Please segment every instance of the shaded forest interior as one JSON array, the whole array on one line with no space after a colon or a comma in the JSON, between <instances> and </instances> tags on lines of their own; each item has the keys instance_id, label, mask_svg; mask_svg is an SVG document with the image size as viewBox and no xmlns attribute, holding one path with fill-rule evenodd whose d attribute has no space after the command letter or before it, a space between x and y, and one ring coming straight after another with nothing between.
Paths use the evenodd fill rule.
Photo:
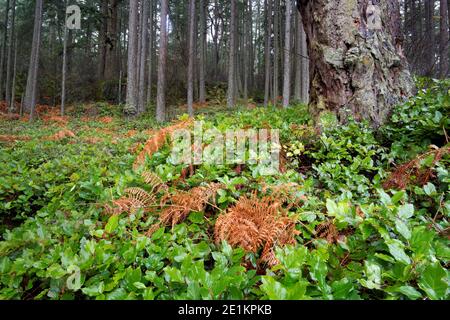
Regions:
<instances>
[{"instance_id":1,"label":"shaded forest interior","mask_svg":"<svg viewBox=\"0 0 450 320\"><path fill-rule=\"evenodd\" d=\"M54 106L95 101L124 104L124 112L134 116L158 105L159 119L164 119L174 105L186 104L186 111L192 112L193 103L203 104L207 101L217 101L230 107L237 103L245 104L249 102L261 105L276 104L305 103L309 101L309 77L310 61L302 18L295 1L273 0L251 0L237 1L219 0L175 1L102 0L66 1L2 0L1 4L0 97L13 112L19 112L20 106L28 113L34 103ZM397 35L395 45L400 47L414 75L441 78L447 77L449 70L449 8L447 0L405 0L397 2L398 14L395 21L401 34ZM65 29L66 7L73 4L81 8L81 29ZM160 92L158 96L158 79L162 78Z\"/></svg>"}]
</instances>

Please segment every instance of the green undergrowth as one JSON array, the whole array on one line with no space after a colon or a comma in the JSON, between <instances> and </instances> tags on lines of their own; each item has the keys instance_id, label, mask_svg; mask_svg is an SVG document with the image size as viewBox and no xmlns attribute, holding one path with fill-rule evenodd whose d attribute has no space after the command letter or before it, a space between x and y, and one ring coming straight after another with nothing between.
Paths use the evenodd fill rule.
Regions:
<instances>
[{"instance_id":1,"label":"green undergrowth","mask_svg":"<svg viewBox=\"0 0 450 320\"><path fill-rule=\"evenodd\" d=\"M166 145L145 162L145 168L158 174L171 190L186 190L212 182L223 183L216 197L216 208L208 208L208 212L192 212L184 222L172 227L160 228L148 238L144 233L157 222L157 214L148 215L140 211L130 215L106 216L102 205L121 196L127 187L142 186L141 172L131 169L137 153L148 138L144 130L158 128L151 116L124 120L117 110L111 113L104 111L107 106L99 105L96 117L90 120L82 119L85 110L73 112L67 125L39 121L32 125L17 121L1 121L0 135L28 136L28 141L0 142L0 214L1 224L0 259L0 299L333 299L449 299L449 258L448 221L450 209L449 184L449 156L445 153L437 163L428 157L419 163L421 167L432 170L433 174L424 185L410 184L403 190L384 190L383 183L397 166L431 150L430 143L441 149L447 145L444 128L448 128L449 100L448 81L430 84L409 102L394 111L391 123L376 133L365 123L350 121L345 126L327 120L328 125L315 127L304 106L294 106L288 110L258 108L251 110L242 108L234 112L219 110L198 115L205 129L214 127L223 132L229 129L267 128L278 129L285 159L283 171L277 175L265 176L256 165L218 165L204 164L196 166L192 175L182 178L184 165L172 165L170 144ZM280 264L264 270L256 267L260 252L248 253L224 243L215 243L213 236L215 219L244 196L262 192L263 186L298 183L297 192L307 199L303 205L291 208L289 213L297 223L296 245L276 249ZM72 131L74 135L55 141L45 139L64 129ZM318 231L326 222L336 229L323 238ZM110 123L99 122L99 117L112 116Z\"/></svg>"}]
</instances>

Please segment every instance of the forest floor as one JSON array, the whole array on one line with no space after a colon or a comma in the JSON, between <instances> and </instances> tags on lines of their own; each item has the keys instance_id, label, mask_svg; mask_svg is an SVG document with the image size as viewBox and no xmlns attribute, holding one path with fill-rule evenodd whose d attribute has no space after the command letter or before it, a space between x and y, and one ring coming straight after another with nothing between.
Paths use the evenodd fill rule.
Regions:
<instances>
[{"instance_id":1,"label":"forest floor","mask_svg":"<svg viewBox=\"0 0 450 320\"><path fill-rule=\"evenodd\" d=\"M221 108L198 106L196 120L203 120L203 128L216 128L220 133L232 129L278 129L282 148L279 172L269 176L256 164L207 164L191 165L173 164L169 136L176 128L192 129L192 122L185 115L160 127L149 114L133 119L122 118L120 107L100 103L73 107L64 118L47 106L37 107L39 120L31 124L24 118L0 113L0 299L369 299L449 299L449 292L449 159L450 148L446 132L450 103L448 83L443 82L429 87L409 102L395 110L392 123L377 132L362 122L339 125L331 114L326 114L314 125L304 105L295 106L287 110L247 107L228 112Z\"/></svg>"}]
</instances>

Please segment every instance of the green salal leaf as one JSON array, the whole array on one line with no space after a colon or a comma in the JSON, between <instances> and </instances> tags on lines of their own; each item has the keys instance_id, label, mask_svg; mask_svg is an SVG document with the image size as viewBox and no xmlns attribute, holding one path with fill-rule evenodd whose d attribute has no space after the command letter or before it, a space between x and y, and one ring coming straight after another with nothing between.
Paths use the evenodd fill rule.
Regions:
<instances>
[{"instance_id":1,"label":"green salal leaf","mask_svg":"<svg viewBox=\"0 0 450 320\"><path fill-rule=\"evenodd\" d=\"M411 300L417 300L421 298L422 298L422 294L412 286L406 285L400 286L402 285L396 285L398 286L389 287L385 289L385 291L390 293L397 294L401 294L407 297Z\"/></svg>"},{"instance_id":2,"label":"green salal leaf","mask_svg":"<svg viewBox=\"0 0 450 320\"><path fill-rule=\"evenodd\" d=\"M411 232L409 228L405 222L400 219L396 219L395 225L396 229L405 239L409 240L411 237Z\"/></svg>"},{"instance_id":3,"label":"green salal leaf","mask_svg":"<svg viewBox=\"0 0 450 320\"><path fill-rule=\"evenodd\" d=\"M427 295L430 299L434 300L449 299L449 282L448 271L441 266L439 262L435 262L435 263L428 265L423 271L419 280L418 284L421 289L424 290Z\"/></svg>"},{"instance_id":4,"label":"green salal leaf","mask_svg":"<svg viewBox=\"0 0 450 320\"><path fill-rule=\"evenodd\" d=\"M402 219L407 219L411 218L414 214L414 206L411 204L407 204L403 205L398 208L398 216Z\"/></svg>"},{"instance_id":5,"label":"green salal leaf","mask_svg":"<svg viewBox=\"0 0 450 320\"><path fill-rule=\"evenodd\" d=\"M400 241L396 239L387 239L385 242L389 249L389 251L394 258L398 261L406 264L410 264L411 263L411 259L409 257L405 252L405 248L404 244Z\"/></svg>"},{"instance_id":6,"label":"green salal leaf","mask_svg":"<svg viewBox=\"0 0 450 320\"><path fill-rule=\"evenodd\" d=\"M117 215L112 215L108 220L108 222L105 227L105 231L110 234L114 232L117 228L119 224L119 216Z\"/></svg>"},{"instance_id":7,"label":"green salal leaf","mask_svg":"<svg viewBox=\"0 0 450 320\"><path fill-rule=\"evenodd\" d=\"M268 276L263 276L262 281L261 290L266 294L269 300L286 300L288 295L288 291L287 290L283 285L283 284L277 281L272 277Z\"/></svg>"}]
</instances>

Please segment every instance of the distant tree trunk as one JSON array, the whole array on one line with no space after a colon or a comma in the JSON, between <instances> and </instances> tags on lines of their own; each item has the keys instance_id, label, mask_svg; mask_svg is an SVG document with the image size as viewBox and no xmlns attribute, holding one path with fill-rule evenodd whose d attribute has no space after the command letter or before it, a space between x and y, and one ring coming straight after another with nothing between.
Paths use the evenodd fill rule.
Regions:
<instances>
[{"instance_id":1,"label":"distant tree trunk","mask_svg":"<svg viewBox=\"0 0 450 320\"><path fill-rule=\"evenodd\" d=\"M243 75L243 98L246 104L248 100L248 82L250 69L249 60L249 35L250 31L248 23L249 19L249 5L248 0L244 0L243 29L242 41L243 45L242 49L243 63L242 61Z\"/></svg>"},{"instance_id":2,"label":"distant tree trunk","mask_svg":"<svg viewBox=\"0 0 450 320\"><path fill-rule=\"evenodd\" d=\"M105 72L106 58L107 44L107 40L108 6L108 0L100 0L100 6L101 20L99 34L99 54L98 73L98 77L100 80L104 80Z\"/></svg>"},{"instance_id":3,"label":"distant tree trunk","mask_svg":"<svg viewBox=\"0 0 450 320\"><path fill-rule=\"evenodd\" d=\"M118 51L119 47L118 42L118 32L119 28L118 19L118 6L119 0L109 0L108 4L107 19L107 27L106 36L105 55L104 76L106 80L117 80L119 71L119 59Z\"/></svg>"},{"instance_id":4,"label":"distant tree trunk","mask_svg":"<svg viewBox=\"0 0 450 320\"><path fill-rule=\"evenodd\" d=\"M448 20L449 30L449 34L450 32L450 0L447 0L447 6L448 14L448 18L447 22Z\"/></svg>"},{"instance_id":5,"label":"distant tree trunk","mask_svg":"<svg viewBox=\"0 0 450 320\"><path fill-rule=\"evenodd\" d=\"M189 56L187 80L188 84L187 101L188 108L188 112L191 117L194 115L194 40L195 18L195 0L189 0L189 27L188 31L189 33L188 56Z\"/></svg>"},{"instance_id":6,"label":"distant tree trunk","mask_svg":"<svg viewBox=\"0 0 450 320\"><path fill-rule=\"evenodd\" d=\"M137 111L138 101L137 83L138 67L138 0L130 0L129 9L129 37L128 44L127 81L126 104L126 113L131 115L135 115Z\"/></svg>"},{"instance_id":7,"label":"distant tree trunk","mask_svg":"<svg viewBox=\"0 0 450 320\"><path fill-rule=\"evenodd\" d=\"M291 37L291 26L292 4L292 0L286 0L285 24L285 34L284 65L284 69L283 92L283 107L286 108L289 106L290 99L290 95L291 81L290 83L291 75L291 64L290 55L291 43L290 45Z\"/></svg>"},{"instance_id":8,"label":"distant tree trunk","mask_svg":"<svg viewBox=\"0 0 450 320\"><path fill-rule=\"evenodd\" d=\"M207 0L200 0L200 52L199 75L199 103L206 103L206 91L205 76L206 72L205 71L207 62L206 41L207 26L206 25L206 10Z\"/></svg>"},{"instance_id":9,"label":"distant tree trunk","mask_svg":"<svg viewBox=\"0 0 450 320\"><path fill-rule=\"evenodd\" d=\"M10 113L14 112L15 108L15 95L16 85L17 65L17 49L18 45L17 36L15 36L14 39L14 56L13 71L13 75L11 91L11 99L9 107L9 113Z\"/></svg>"},{"instance_id":10,"label":"distant tree trunk","mask_svg":"<svg viewBox=\"0 0 450 320\"><path fill-rule=\"evenodd\" d=\"M392 8L399 9L397 0L388 0L380 3L380 13L383 24L381 30L375 30L368 27L366 14L368 7L366 0L359 0L340 5L338 0L300 0L298 4L301 11L309 48L311 84L311 112L315 116L326 110L335 112L341 121L346 121L348 116L352 116L357 120L368 119L374 127L378 127L388 119L392 107L410 96L413 90L413 82L406 62L401 55L401 51L395 47L397 30L392 30L395 25L391 20L397 15Z\"/></svg>"},{"instance_id":11,"label":"distant tree trunk","mask_svg":"<svg viewBox=\"0 0 450 320\"><path fill-rule=\"evenodd\" d=\"M149 42L148 65L148 81L147 104L151 103L152 96L153 74L153 63L154 41L154 19L154 2L153 0L149 0L149 10L150 14L149 19Z\"/></svg>"},{"instance_id":12,"label":"distant tree trunk","mask_svg":"<svg viewBox=\"0 0 450 320\"><path fill-rule=\"evenodd\" d=\"M296 101L307 104L309 99L308 100L309 82L309 65L308 52L306 40L306 35L303 27L302 18L300 12L296 12L295 16L296 18L296 31L295 50L296 54L295 61L295 91L294 95Z\"/></svg>"},{"instance_id":13,"label":"distant tree trunk","mask_svg":"<svg viewBox=\"0 0 450 320\"><path fill-rule=\"evenodd\" d=\"M294 57L295 65L294 90L294 98L297 102L301 102L301 85L302 81L301 76L302 61L303 59L301 52L302 40L302 31L304 32L302 24L300 12L297 11L295 14L295 59Z\"/></svg>"},{"instance_id":14,"label":"distant tree trunk","mask_svg":"<svg viewBox=\"0 0 450 320\"><path fill-rule=\"evenodd\" d=\"M68 29L66 25L67 21L67 13L65 13L65 18L63 22L64 26L64 34L63 55L62 75L61 92L61 108L60 110L61 116L64 116L65 111L66 83L67 61L67 43ZM65 0L65 7L67 7L67 0Z\"/></svg>"},{"instance_id":15,"label":"distant tree trunk","mask_svg":"<svg viewBox=\"0 0 450 320\"><path fill-rule=\"evenodd\" d=\"M5 13L5 17L3 33L3 41L1 54L0 61L0 100L3 100L4 96L3 91L3 85L4 79L3 81L4 68L5 60L7 52L8 27L9 22L9 18L10 0L6 0Z\"/></svg>"},{"instance_id":16,"label":"distant tree trunk","mask_svg":"<svg viewBox=\"0 0 450 320\"><path fill-rule=\"evenodd\" d=\"M198 55L199 57L198 50L198 24L197 5L197 1L195 1L194 5L195 9L194 20L194 40L193 44L194 50L193 79L194 95L194 101L198 101L199 97L199 67L198 69L199 62Z\"/></svg>"},{"instance_id":17,"label":"distant tree trunk","mask_svg":"<svg viewBox=\"0 0 450 320\"><path fill-rule=\"evenodd\" d=\"M236 81L235 77L236 65L235 57L236 53L236 0L231 0L231 10L230 33L229 56L228 66L229 70L228 71L228 84L227 101L227 105L229 109L235 106L235 87Z\"/></svg>"},{"instance_id":18,"label":"distant tree trunk","mask_svg":"<svg viewBox=\"0 0 450 320\"><path fill-rule=\"evenodd\" d=\"M148 43L148 31L147 27L148 23L149 7L149 1L144 0L142 6L141 32L141 44L140 48L141 50L140 54L139 79L139 103L138 112L141 113L145 112L147 99L146 94L146 82L145 84L146 79L147 59L148 51L147 47Z\"/></svg>"},{"instance_id":19,"label":"distant tree trunk","mask_svg":"<svg viewBox=\"0 0 450 320\"><path fill-rule=\"evenodd\" d=\"M450 39L449 34L449 21L448 0L440 0L440 59L441 63L440 66L440 78L446 78L449 73L449 43Z\"/></svg>"},{"instance_id":20,"label":"distant tree trunk","mask_svg":"<svg viewBox=\"0 0 450 320\"><path fill-rule=\"evenodd\" d=\"M213 45L213 68L214 72L213 76L213 80L216 81L218 80L219 66L218 67L219 59L219 45L218 41L219 31L219 21L217 13L219 9L217 0L214 1L214 5L213 14L211 20L211 34Z\"/></svg>"},{"instance_id":21,"label":"distant tree trunk","mask_svg":"<svg viewBox=\"0 0 450 320\"><path fill-rule=\"evenodd\" d=\"M434 13L434 0L425 0L425 33L426 31L425 37L427 44L425 51L424 61L425 63L425 75L431 77L435 68L435 61L436 63L435 54L436 50L435 49L435 33L433 21Z\"/></svg>"},{"instance_id":22,"label":"distant tree trunk","mask_svg":"<svg viewBox=\"0 0 450 320\"><path fill-rule=\"evenodd\" d=\"M278 104L279 90L279 66L280 58L279 53L280 49L279 32L279 28L280 18L279 20L280 12L280 0L273 0L274 2L274 53L273 76L273 89L272 98L275 106Z\"/></svg>"},{"instance_id":23,"label":"distant tree trunk","mask_svg":"<svg viewBox=\"0 0 450 320\"><path fill-rule=\"evenodd\" d=\"M260 59L262 51L262 47L264 46L265 40L265 36L263 41L261 41L261 34L263 34L263 24L260 22L267 17L261 14L261 0L256 0L256 6L255 29L255 38L256 40L253 59L255 63L255 73L258 77L262 72L262 67L265 59ZM253 85L256 87L256 77ZM264 1L263 5L266 2ZM262 55L264 56L264 52Z\"/></svg>"},{"instance_id":24,"label":"distant tree trunk","mask_svg":"<svg viewBox=\"0 0 450 320\"><path fill-rule=\"evenodd\" d=\"M73 58L72 60L73 54L73 30L71 29L68 30L67 39L67 74L70 75L72 74L72 64Z\"/></svg>"},{"instance_id":25,"label":"distant tree trunk","mask_svg":"<svg viewBox=\"0 0 450 320\"><path fill-rule=\"evenodd\" d=\"M165 121L165 105L166 101L165 97L166 81L166 76L167 50L167 44L168 40L167 29L168 2L169 0L161 0L161 15L160 38L160 44L158 62L158 78L157 95L157 99L156 118L159 123Z\"/></svg>"},{"instance_id":26,"label":"distant tree trunk","mask_svg":"<svg viewBox=\"0 0 450 320\"><path fill-rule=\"evenodd\" d=\"M255 51L254 34L254 30L253 25L254 27L253 10L253 0L249 0L248 24L248 28L249 30L248 34L249 52L249 67L250 65L249 89L250 93L254 93L255 75Z\"/></svg>"},{"instance_id":27,"label":"distant tree trunk","mask_svg":"<svg viewBox=\"0 0 450 320\"><path fill-rule=\"evenodd\" d=\"M14 46L13 44L15 40L14 38L15 32L15 22L16 4L16 0L12 1L11 9L12 13L11 14L11 22L9 40L9 44L6 69L7 74L6 79L6 101L8 106L10 105L11 99L10 93L12 77L13 52L13 48Z\"/></svg>"},{"instance_id":28,"label":"distant tree trunk","mask_svg":"<svg viewBox=\"0 0 450 320\"><path fill-rule=\"evenodd\" d=\"M272 26L272 0L265 0L266 16L266 23L267 23L266 27L265 44L265 87L264 106L267 107L269 102L270 94L271 62L271 48Z\"/></svg>"},{"instance_id":29,"label":"distant tree trunk","mask_svg":"<svg viewBox=\"0 0 450 320\"><path fill-rule=\"evenodd\" d=\"M31 54L30 59L27 81L24 104L24 109L28 112L30 112L30 121L34 121L34 111L36 103L37 93L37 82L39 63L39 55L41 39L42 12L43 0L36 0L33 37Z\"/></svg>"}]
</instances>

